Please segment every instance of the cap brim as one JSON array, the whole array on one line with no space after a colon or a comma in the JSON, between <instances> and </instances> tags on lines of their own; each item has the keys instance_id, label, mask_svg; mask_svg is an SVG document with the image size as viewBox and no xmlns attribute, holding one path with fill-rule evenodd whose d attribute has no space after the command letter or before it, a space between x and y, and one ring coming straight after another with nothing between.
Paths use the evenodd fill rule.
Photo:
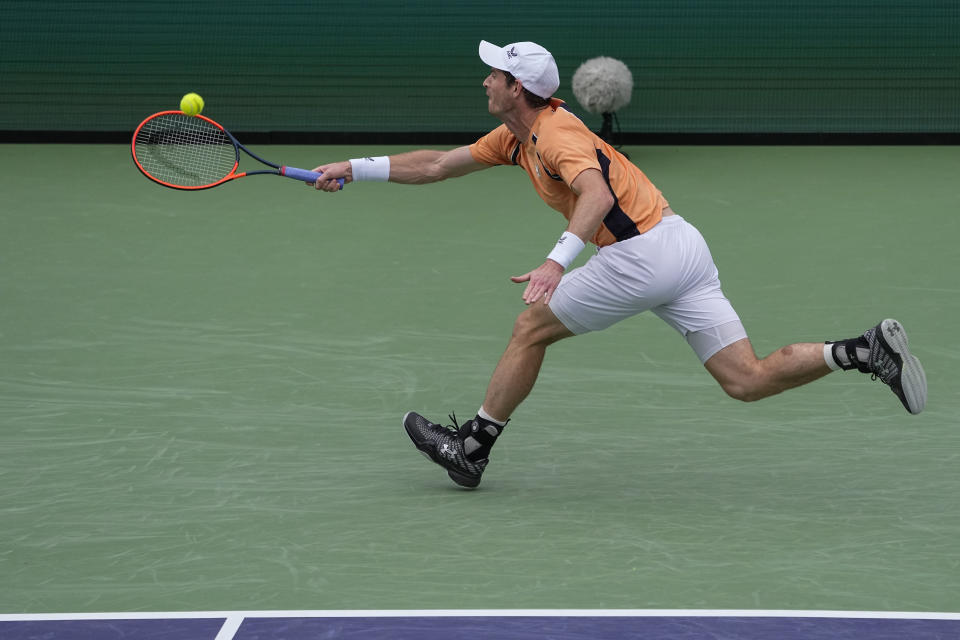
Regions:
<instances>
[{"instance_id":1,"label":"cap brim","mask_svg":"<svg viewBox=\"0 0 960 640\"><path fill-rule=\"evenodd\" d=\"M479 46L479 55L482 61L491 67L502 70L507 70L506 57L503 48L486 41L482 40Z\"/></svg>"}]
</instances>

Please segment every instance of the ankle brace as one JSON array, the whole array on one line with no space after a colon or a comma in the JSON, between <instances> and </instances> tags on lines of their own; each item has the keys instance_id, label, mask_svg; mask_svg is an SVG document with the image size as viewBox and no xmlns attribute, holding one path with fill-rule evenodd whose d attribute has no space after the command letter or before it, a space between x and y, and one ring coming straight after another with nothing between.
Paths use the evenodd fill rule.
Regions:
<instances>
[{"instance_id":1,"label":"ankle brace","mask_svg":"<svg viewBox=\"0 0 960 640\"><path fill-rule=\"evenodd\" d=\"M469 422L463 425L461 435L464 445L464 451L468 460L475 461L487 458L493 445L505 427L477 416Z\"/></svg>"},{"instance_id":2,"label":"ankle brace","mask_svg":"<svg viewBox=\"0 0 960 640\"><path fill-rule=\"evenodd\" d=\"M858 369L860 372L868 373L872 372L868 365L869 353L869 345L864 337L859 337L830 343L832 356L839 367L844 370Z\"/></svg>"}]
</instances>

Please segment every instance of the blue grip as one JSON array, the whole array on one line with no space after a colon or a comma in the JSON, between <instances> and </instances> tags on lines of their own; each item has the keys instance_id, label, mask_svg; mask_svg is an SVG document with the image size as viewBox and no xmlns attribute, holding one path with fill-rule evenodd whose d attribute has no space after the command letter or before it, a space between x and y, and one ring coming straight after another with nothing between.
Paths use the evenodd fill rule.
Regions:
<instances>
[{"instance_id":1,"label":"blue grip","mask_svg":"<svg viewBox=\"0 0 960 640\"><path fill-rule=\"evenodd\" d=\"M320 173L298 168L285 166L280 168L281 175L293 179L305 182L314 183L322 174ZM337 181L342 189L344 185L344 179L340 177Z\"/></svg>"}]
</instances>

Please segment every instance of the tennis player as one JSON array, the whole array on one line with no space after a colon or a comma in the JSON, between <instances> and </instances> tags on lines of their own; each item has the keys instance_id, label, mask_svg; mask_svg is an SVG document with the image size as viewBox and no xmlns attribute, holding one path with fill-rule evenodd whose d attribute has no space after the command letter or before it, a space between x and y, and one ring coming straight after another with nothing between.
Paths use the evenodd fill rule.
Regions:
<instances>
[{"instance_id":1,"label":"tennis player","mask_svg":"<svg viewBox=\"0 0 960 640\"><path fill-rule=\"evenodd\" d=\"M337 179L418 184L435 182L500 165L519 165L527 173L539 197L565 217L568 225L540 265L511 280L525 284L522 297L528 308L518 315L509 344L495 369L478 413L468 423L446 427L411 411L402 422L417 449L445 469L456 484L471 488L479 485L492 448L515 410L534 386L547 347L561 339L603 329L641 312L651 311L679 332L727 394L741 401L755 401L813 381L835 370L857 369L887 384L912 415L923 411L927 393L925 375L919 360L909 352L906 332L900 323L888 318L855 338L831 342L790 344L759 360L733 307L723 293L711 252L698 230L671 209L666 199L642 171L591 131L553 95L559 86L558 68L550 52L533 42L518 42L501 47L482 40L478 49L481 60L492 69L484 81L489 112L504 123L472 144L447 151L422 150L391 156L360 158L316 167L324 175L314 186L329 193L340 189ZM599 248L582 267L565 271L589 241Z\"/></svg>"}]
</instances>

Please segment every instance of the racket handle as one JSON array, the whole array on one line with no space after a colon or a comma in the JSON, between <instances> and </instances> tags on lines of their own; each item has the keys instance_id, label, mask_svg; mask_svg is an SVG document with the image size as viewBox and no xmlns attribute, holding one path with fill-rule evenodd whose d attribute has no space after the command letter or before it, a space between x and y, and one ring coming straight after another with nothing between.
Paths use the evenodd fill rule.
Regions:
<instances>
[{"instance_id":1,"label":"racket handle","mask_svg":"<svg viewBox=\"0 0 960 640\"><path fill-rule=\"evenodd\" d=\"M305 182L314 183L322 174L317 172L291 167L284 166L279 169L282 176ZM337 179L341 189L344 187L344 178Z\"/></svg>"}]
</instances>

